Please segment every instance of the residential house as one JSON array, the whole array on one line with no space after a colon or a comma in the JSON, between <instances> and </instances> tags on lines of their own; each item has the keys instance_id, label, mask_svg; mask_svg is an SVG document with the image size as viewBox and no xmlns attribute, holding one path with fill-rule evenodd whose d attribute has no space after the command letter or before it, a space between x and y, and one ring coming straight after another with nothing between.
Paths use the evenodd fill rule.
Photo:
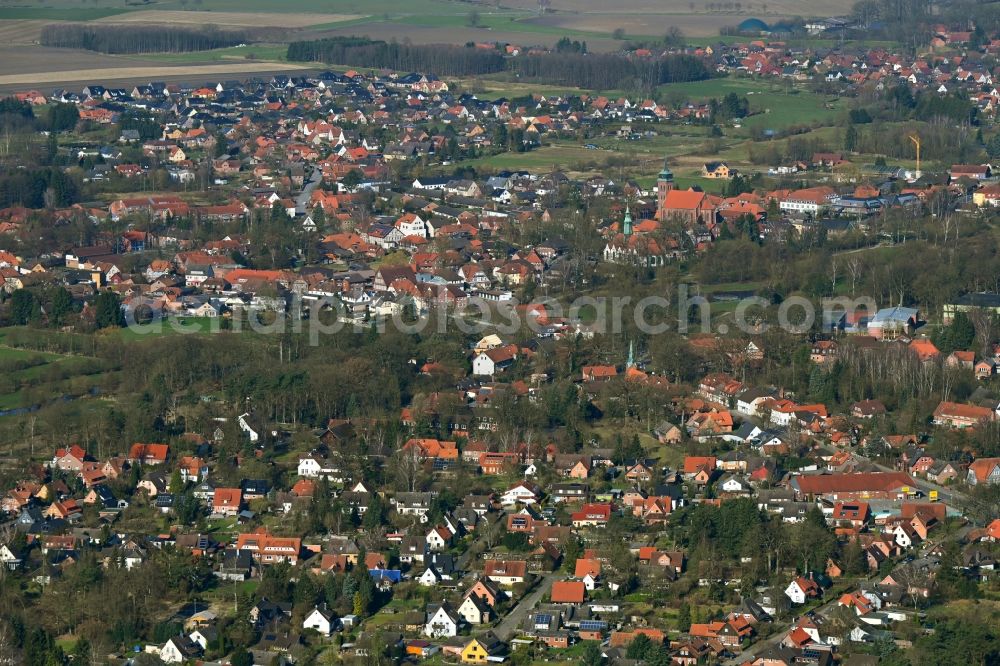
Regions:
<instances>
[{"instance_id":1,"label":"residential house","mask_svg":"<svg viewBox=\"0 0 1000 666\"><path fill-rule=\"evenodd\" d=\"M807 600L818 597L822 591L820 587L813 579L799 576L788 584L784 592L794 605L803 605Z\"/></svg>"},{"instance_id":2,"label":"residential house","mask_svg":"<svg viewBox=\"0 0 1000 666\"><path fill-rule=\"evenodd\" d=\"M484 576L488 579L504 587L508 587L525 582L527 571L527 562L522 560L487 560L484 566Z\"/></svg>"},{"instance_id":3,"label":"residential house","mask_svg":"<svg viewBox=\"0 0 1000 666\"><path fill-rule=\"evenodd\" d=\"M990 484L991 485L1000 484L1000 458L979 458L970 463L966 476L966 482L970 485Z\"/></svg>"},{"instance_id":4,"label":"residential house","mask_svg":"<svg viewBox=\"0 0 1000 666\"><path fill-rule=\"evenodd\" d=\"M303 621L303 629L313 629L325 636L330 636L335 627L336 617L334 612L324 603L314 607L314 609L308 613Z\"/></svg>"},{"instance_id":5,"label":"residential house","mask_svg":"<svg viewBox=\"0 0 1000 666\"><path fill-rule=\"evenodd\" d=\"M238 488L216 488L213 495L212 504L213 514L221 516L235 516L240 512L243 501L242 489Z\"/></svg>"},{"instance_id":6,"label":"residential house","mask_svg":"<svg viewBox=\"0 0 1000 666\"><path fill-rule=\"evenodd\" d=\"M462 619L454 609L447 602L443 602L433 613L430 613L424 628L424 634L433 638L447 638L457 636Z\"/></svg>"}]
</instances>

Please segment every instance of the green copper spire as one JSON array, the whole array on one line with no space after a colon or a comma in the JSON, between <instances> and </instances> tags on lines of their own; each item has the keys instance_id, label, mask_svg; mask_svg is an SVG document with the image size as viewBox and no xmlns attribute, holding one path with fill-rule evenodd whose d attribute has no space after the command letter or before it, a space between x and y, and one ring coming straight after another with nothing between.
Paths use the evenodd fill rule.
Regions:
<instances>
[{"instance_id":1,"label":"green copper spire","mask_svg":"<svg viewBox=\"0 0 1000 666\"><path fill-rule=\"evenodd\" d=\"M623 222L623 235L628 236L632 234L632 219L629 206L627 206Z\"/></svg>"},{"instance_id":2,"label":"green copper spire","mask_svg":"<svg viewBox=\"0 0 1000 666\"><path fill-rule=\"evenodd\" d=\"M634 341L630 341L629 352L626 368L630 368L635 367L634 354Z\"/></svg>"},{"instance_id":3,"label":"green copper spire","mask_svg":"<svg viewBox=\"0 0 1000 666\"><path fill-rule=\"evenodd\" d=\"M664 160L664 165L658 176L658 181L673 181L673 174L667 164L667 160Z\"/></svg>"}]
</instances>

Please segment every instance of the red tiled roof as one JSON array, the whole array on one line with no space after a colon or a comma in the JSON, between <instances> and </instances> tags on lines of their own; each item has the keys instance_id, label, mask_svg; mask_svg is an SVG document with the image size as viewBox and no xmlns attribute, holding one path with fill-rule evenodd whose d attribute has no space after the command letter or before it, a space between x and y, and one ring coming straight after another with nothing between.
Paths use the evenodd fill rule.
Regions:
<instances>
[{"instance_id":1,"label":"red tiled roof","mask_svg":"<svg viewBox=\"0 0 1000 666\"><path fill-rule=\"evenodd\" d=\"M665 197L664 208L669 209L697 209L700 205L705 197L705 193L692 190L670 190Z\"/></svg>"},{"instance_id":2,"label":"red tiled roof","mask_svg":"<svg viewBox=\"0 0 1000 666\"><path fill-rule=\"evenodd\" d=\"M553 603L583 603L585 594L585 587L583 581L558 581L553 584L551 595L551 599Z\"/></svg>"},{"instance_id":3,"label":"red tiled roof","mask_svg":"<svg viewBox=\"0 0 1000 666\"><path fill-rule=\"evenodd\" d=\"M150 459L160 461L166 461L169 450L169 446L165 444L150 444L134 443L130 449L129 456L129 460L139 460Z\"/></svg>"},{"instance_id":4,"label":"red tiled roof","mask_svg":"<svg viewBox=\"0 0 1000 666\"><path fill-rule=\"evenodd\" d=\"M881 492L893 491L906 486L914 486L914 480L904 472L870 472L865 473L818 475L799 475L794 478L800 491L805 494L821 494L833 492L862 492L866 491Z\"/></svg>"}]
</instances>

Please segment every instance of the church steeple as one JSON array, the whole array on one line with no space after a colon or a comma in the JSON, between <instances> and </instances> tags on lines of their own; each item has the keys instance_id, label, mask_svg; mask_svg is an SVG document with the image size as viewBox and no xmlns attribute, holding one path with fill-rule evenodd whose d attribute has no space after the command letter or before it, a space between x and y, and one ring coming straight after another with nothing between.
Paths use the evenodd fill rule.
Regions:
<instances>
[{"instance_id":1,"label":"church steeple","mask_svg":"<svg viewBox=\"0 0 1000 666\"><path fill-rule=\"evenodd\" d=\"M623 225L622 227L623 233L626 237L631 235L633 230L632 227L632 219L629 207L627 205L623 221Z\"/></svg>"},{"instance_id":2,"label":"church steeple","mask_svg":"<svg viewBox=\"0 0 1000 666\"><path fill-rule=\"evenodd\" d=\"M658 184L660 182L669 183L672 188L673 184L673 174L668 165L665 158L662 170L658 175Z\"/></svg>"},{"instance_id":3,"label":"church steeple","mask_svg":"<svg viewBox=\"0 0 1000 666\"><path fill-rule=\"evenodd\" d=\"M663 221L667 216L666 205L667 193L675 188L673 174L668 165L665 158L662 170L659 173L657 179L657 219Z\"/></svg>"},{"instance_id":4,"label":"church steeple","mask_svg":"<svg viewBox=\"0 0 1000 666\"><path fill-rule=\"evenodd\" d=\"M626 368L627 369L635 367L634 354L634 341L630 341L629 352L627 361Z\"/></svg>"}]
</instances>

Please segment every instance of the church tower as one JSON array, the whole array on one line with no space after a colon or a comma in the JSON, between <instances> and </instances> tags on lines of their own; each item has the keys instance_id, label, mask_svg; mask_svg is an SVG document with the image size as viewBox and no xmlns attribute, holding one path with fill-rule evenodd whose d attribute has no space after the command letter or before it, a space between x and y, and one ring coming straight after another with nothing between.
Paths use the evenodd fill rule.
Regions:
<instances>
[{"instance_id":1,"label":"church tower","mask_svg":"<svg viewBox=\"0 0 1000 666\"><path fill-rule=\"evenodd\" d=\"M666 219L665 205L668 192L674 189L674 184L673 175L667 164L666 160L664 160L664 165L657 178L657 219L661 221Z\"/></svg>"},{"instance_id":2,"label":"church tower","mask_svg":"<svg viewBox=\"0 0 1000 666\"><path fill-rule=\"evenodd\" d=\"M627 205L623 221L622 230L623 235L627 238L633 233L632 223L632 219L629 207Z\"/></svg>"}]
</instances>

